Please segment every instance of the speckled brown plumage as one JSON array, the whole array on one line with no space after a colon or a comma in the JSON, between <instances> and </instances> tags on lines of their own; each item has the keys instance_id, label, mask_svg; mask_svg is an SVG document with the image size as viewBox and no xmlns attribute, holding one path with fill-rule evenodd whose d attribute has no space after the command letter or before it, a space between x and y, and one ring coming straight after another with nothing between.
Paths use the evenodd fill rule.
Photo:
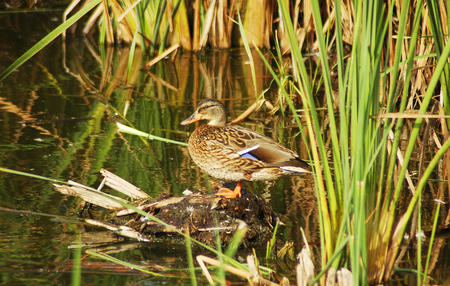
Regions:
<instances>
[{"instance_id":1,"label":"speckled brown plumage","mask_svg":"<svg viewBox=\"0 0 450 286\"><path fill-rule=\"evenodd\" d=\"M298 155L269 138L251 130L235 125L226 125L226 116L223 104L215 99L206 99L200 102L195 112L180 124L186 125L201 120L207 120L208 122L196 128L189 138L188 147L190 155L195 163L197 165L213 177L227 181L243 181L273 180L285 175L296 175L310 171L308 164L299 159Z\"/></svg>"}]
</instances>

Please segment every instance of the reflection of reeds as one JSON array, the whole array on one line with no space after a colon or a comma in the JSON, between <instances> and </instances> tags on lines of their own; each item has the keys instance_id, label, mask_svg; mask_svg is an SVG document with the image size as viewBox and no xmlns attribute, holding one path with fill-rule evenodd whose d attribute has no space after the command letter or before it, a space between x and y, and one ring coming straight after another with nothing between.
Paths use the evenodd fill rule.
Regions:
<instances>
[{"instance_id":1,"label":"reflection of reeds","mask_svg":"<svg viewBox=\"0 0 450 286\"><path fill-rule=\"evenodd\" d=\"M144 69L145 63L144 54L137 47L130 62L130 48L114 49L108 47L99 56L94 49L88 49L94 59L97 59L100 70L99 76L92 76L79 61L80 57L74 56L72 49L67 52L65 69L90 91L100 95L108 107L98 114L99 118L114 114L121 116L129 125L153 135L171 140L184 141L184 137L179 138L179 127L180 117L184 117L179 107L184 105L194 95L194 103L196 97L215 97L225 100L230 107L236 105L237 101L246 101L253 102L254 92L252 85L247 79L250 69L244 52L234 51L232 57L228 51L219 51L206 58L193 54L183 53L169 61L164 60L156 62L149 71ZM184 187L178 183L185 170L190 170L189 161L173 161L173 156L180 157L176 147L168 147L167 142L144 141L121 133L118 138L123 141L122 159L126 159L132 166L123 165L120 175L133 181L147 181L148 170L160 173L152 176L154 182L140 187L156 195L162 190L178 193ZM258 56L255 66L258 90L268 85L268 80L264 75L266 69ZM186 106L186 110L191 110L192 106ZM110 141L104 146L112 146ZM141 156L142 151L149 156ZM105 155L111 150L106 148ZM237 116L237 110L231 116ZM243 61L236 60L236 55ZM181 164L182 168L174 164Z\"/></svg>"}]
</instances>

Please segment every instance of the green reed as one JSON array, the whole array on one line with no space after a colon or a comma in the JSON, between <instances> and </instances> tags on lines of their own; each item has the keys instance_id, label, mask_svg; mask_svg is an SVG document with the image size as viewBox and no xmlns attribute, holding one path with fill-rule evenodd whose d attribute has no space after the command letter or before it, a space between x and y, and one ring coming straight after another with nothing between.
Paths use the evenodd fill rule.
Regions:
<instances>
[{"instance_id":1,"label":"green reed","mask_svg":"<svg viewBox=\"0 0 450 286\"><path fill-rule=\"evenodd\" d=\"M405 82L409 84L418 37L418 26L423 22L422 1L418 1L414 16L413 28L409 36L408 56L406 65L400 65L409 13L410 1L404 0L399 7L404 7L397 16L399 20L394 52L389 54L390 41L393 34L394 4L387 6L378 1L355 2L351 54L347 60L344 56L340 2L335 0L335 37L338 82L337 103L334 98L331 85L331 73L328 61L329 43L325 37L318 1L312 1L312 12L319 49L319 57L326 100L328 127L323 135L316 106L317 102L312 83L301 52L287 5L284 1L277 1L281 8L283 23L287 33L293 66L293 76L305 111L304 115L309 136L308 141L315 178L321 227L322 269L330 266L336 269L345 266L351 269L355 286L386 281L392 274L393 264L397 257L401 240L422 192L424 185L436 164L448 149L448 140L435 155L416 186L415 192L406 212L402 214L396 213L407 170L423 118L418 117L415 121L404 156L403 164L399 164L397 157L399 145L400 132L404 131L402 119L382 119L376 116L385 112L404 112L408 101L415 95L408 94L408 84L403 85L403 93L399 94L402 73L406 74ZM450 46L447 42L436 58L437 63L418 112L423 115L428 109L436 86L448 67L448 55ZM290 97L280 79L276 80L293 113L297 116ZM400 169L397 182L393 182L395 165ZM395 133L391 148L388 139L390 131ZM325 145L325 137L330 137L330 146ZM390 70L389 74L384 74L383 69ZM344 242L348 247L341 247Z\"/></svg>"}]
</instances>

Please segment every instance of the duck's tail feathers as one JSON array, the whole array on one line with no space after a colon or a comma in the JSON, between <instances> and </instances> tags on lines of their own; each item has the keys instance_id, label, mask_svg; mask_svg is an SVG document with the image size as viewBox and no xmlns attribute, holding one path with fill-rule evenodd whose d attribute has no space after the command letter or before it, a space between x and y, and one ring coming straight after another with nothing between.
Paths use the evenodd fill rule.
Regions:
<instances>
[{"instance_id":1,"label":"duck's tail feathers","mask_svg":"<svg viewBox=\"0 0 450 286\"><path fill-rule=\"evenodd\" d=\"M305 168L296 166L281 166L280 168L285 171L295 173L310 173L311 171Z\"/></svg>"}]
</instances>

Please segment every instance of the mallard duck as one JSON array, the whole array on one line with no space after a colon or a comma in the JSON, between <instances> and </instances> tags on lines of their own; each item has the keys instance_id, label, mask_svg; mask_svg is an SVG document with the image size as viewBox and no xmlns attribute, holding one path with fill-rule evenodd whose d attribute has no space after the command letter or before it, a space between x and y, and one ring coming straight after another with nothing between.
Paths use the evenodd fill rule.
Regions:
<instances>
[{"instance_id":1,"label":"mallard duck","mask_svg":"<svg viewBox=\"0 0 450 286\"><path fill-rule=\"evenodd\" d=\"M222 188L215 194L227 198L234 198L241 195L241 181L264 181L274 180L282 176L291 175L296 175L309 172L309 165L300 159L297 154L279 144L271 139L256 132L236 125L227 125L224 105L219 100L207 98L201 101L193 114L181 122L181 125L187 125L200 120L204 120L208 122L197 127L190 136L188 142L188 150L194 163L211 176L224 181L237 182L236 186L233 190Z\"/></svg>"}]
</instances>

